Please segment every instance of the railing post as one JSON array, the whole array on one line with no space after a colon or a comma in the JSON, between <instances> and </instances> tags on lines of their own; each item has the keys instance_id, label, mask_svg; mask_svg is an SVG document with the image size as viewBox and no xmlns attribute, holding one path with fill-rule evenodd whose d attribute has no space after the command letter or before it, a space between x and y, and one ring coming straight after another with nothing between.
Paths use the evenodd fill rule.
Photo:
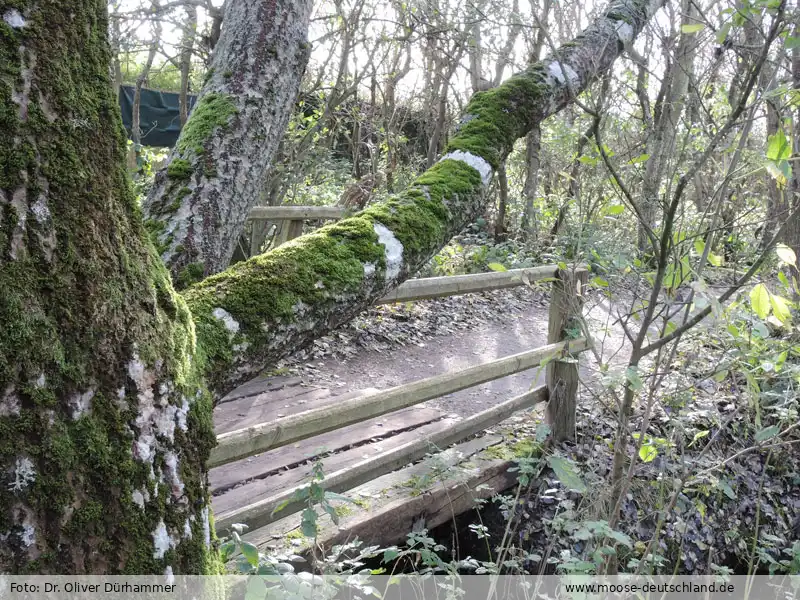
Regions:
<instances>
[{"instance_id":1,"label":"railing post","mask_svg":"<svg viewBox=\"0 0 800 600\"><path fill-rule=\"evenodd\" d=\"M250 258L261 253L261 250L266 240L267 234L271 225L270 221L262 219L252 219L251 224L252 230L251 237Z\"/></svg>"},{"instance_id":2,"label":"railing post","mask_svg":"<svg viewBox=\"0 0 800 600\"><path fill-rule=\"evenodd\" d=\"M578 364L576 358L567 355L561 359L552 360L546 366L546 379L549 395L546 411L546 419L551 428L552 436L555 441L575 438L578 380ZM583 293L588 280L588 270L580 268L566 270L559 269L556 280L552 286L552 294L549 314L548 343L553 343L580 336L579 325L583 303Z\"/></svg>"}]
</instances>

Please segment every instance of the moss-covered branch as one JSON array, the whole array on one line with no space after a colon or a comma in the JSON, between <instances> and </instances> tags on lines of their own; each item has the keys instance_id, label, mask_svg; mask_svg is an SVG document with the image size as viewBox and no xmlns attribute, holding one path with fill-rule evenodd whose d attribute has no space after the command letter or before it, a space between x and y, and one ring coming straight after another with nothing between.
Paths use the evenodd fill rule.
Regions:
<instances>
[{"instance_id":1,"label":"moss-covered branch","mask_svg":"<svg viewBox=\"0 0 800 600\"><path fill-rule=\"evenodd\" d=\"M606 14L552 56L518 74L494 90L476 94L469 103L443 158L401 194L352 217L300 238L269 253L250 259L187 289L183 294L195 318L199 344L210 386L218 396L270 364L358 314L383 294L422 267L446 242L479 214L494 170L509 153L515 140L525 135L535 125L562 108L607 69L636 36L661 3L642 0L616 0Z\"/></svg>"}]
</instances>

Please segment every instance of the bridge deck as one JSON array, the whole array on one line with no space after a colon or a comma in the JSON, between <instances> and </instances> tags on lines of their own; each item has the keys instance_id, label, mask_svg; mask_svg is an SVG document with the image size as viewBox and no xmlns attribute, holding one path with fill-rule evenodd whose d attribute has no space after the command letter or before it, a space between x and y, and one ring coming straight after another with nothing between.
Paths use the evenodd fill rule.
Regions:
<instances>
[{"instance_id":1,"label":"bridge deck","mask_svg":"<svg viewBox=\"0 0 800 600\"><path fill-rule=\"evenodd\" d=\"M422 404L408 408L212 469L209 476L213 497L213 508L222 535L226 534L226 525L237 521L243 507L266 502L270 508L269 513L292 497L293 491L309 484L314 461L320 460L325 474L337 472L370 458L452 428L462 418ZM401 515L409 522L419 517L423 509L419 495L430 493L432 487L445 479L428 478L434 460L436 469L455 467L486 447L501 442L503 438L496 435L486 435L413 465L397 464L398 471L364 483L347 492L346 496L357 499L358 504L338 508L348 517L342 521L343 530L330 524L325 534L331 541L360 532L370 538L382 537L378 533L384 531L383 541L397 537L396 527L387 527L385 521ZM304 384L302 378L280 376L254 380L242 386L223 399L214 410L217 433L224 433L332 403L366 392L342 393L338 390ZM248 539L260 545L268 542L272 545L299 526L299 514L284 515L279 513L262 515L250 524ZM498 476L494 462L484 460L480 465L489 469L488 476L470 471L474 480L484 483ZM429 525L452 516L458 507L449 503ZM293 503L284 512L293 512L303 504ZM403 481L416 481L414 486L405 485ZM430 453L438 452L439 448L430 447Z\"/></svg>"}]
</instances>

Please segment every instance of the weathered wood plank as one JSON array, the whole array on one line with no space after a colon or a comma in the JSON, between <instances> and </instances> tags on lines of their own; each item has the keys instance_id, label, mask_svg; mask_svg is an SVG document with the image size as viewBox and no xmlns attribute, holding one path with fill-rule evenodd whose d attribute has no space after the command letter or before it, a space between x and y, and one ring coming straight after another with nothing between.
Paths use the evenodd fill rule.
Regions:
<instances>
[{"instance_id":1,"label":"weathered wood plank","mask_svg":"<svg viewBox=\"0 0 800 600\"><path fill-rule=\"evenodd\" d=\"M248 219L253 220L279 220L283 219L287 220L316 219L336 219L343 218L347 212L346 208L337 206L258 206L251 209Z\"/></svg>"},{"instance_id":2,"label":"weathered wood plank","mask_svg":"<svg viewBox=\"0 0 800 600\"><path fill-rule=\"evenodd\" d=\"M545 401L547 397L547 387L541 386L533 390L461 421L450 423L446 420L414 431L414 439L400 444L400 438L409 437L405 433L388 439L394 447L381 453L353 463L352 458L341 460L345 453L333 456L331 462L347 466L332 472L328 462L324 462L326 466L325 488L337 492L347 490L421 458L435 448L444 448L465 438L480 432L510 416L517 411ZM247 484L215 499L214 511L218 528L223 529L235 523L246 523L252 528L261 527L272 520L271 511L277 506L293 498L296 490L284 485L281 492L264 498L266 485L258 486ZM289 514L303 508L302 502L289 502L284 511ZM306 478L307 474L298 474L301 480ZM247 499L251 500L249 504L243 505Z\"/></svg>"},{"instance_id":3,"label":"weathered wood plank","mask_svg":"<svg viewBox=\"0 0 800 600\"><path fill-rule=\"evenodd\" d=\"M307 464L261 480L252 481L213 498L212 502L217 530L224 530L234 523L245 523L252 528L260 527L274 520L271 513L278 505L293 498L298 489L308 484L313 464ZM399 468L411 461L404 453L396 450L409 448L409 444L421 442L422 454L436 449L426 440L434 433L453 427L457 422L453 417L441 420L404 433L329 456L322 459L325 476L325 488L334 491L342 491L367 481L372 470L363 468L351 471L352 467L380 461L389 470ZM282 517L296 512L304 507L303 503L290 502L276 517ZM395 461L387 461L385 455L390 452ZM362 479L365 472L368 476Z\"/></svg>"},{"instance_id":4,"label":"weathered wood plank","mask_svg":"<svg viewBox=\"0 0 800 600\"><path fill-rule=\"evenodd\" d=\"M238 387L217 402L220 404L230 402L243 398L268 392L296 386L299 386L302 382L302 377L274 376L269 377L258 377Z\"/></svg>"},{"instance_id":5,"label":"weathered wood plank","mask_svg":"<svg viewBox=\"0 0 800 600\"><path fill-rule=\"evenodd\" d=\"M577 395L579 380L578 366L573 357L569 361L559 360L551 361L546 368L546 378L550 399L546 411L547 421L551 427L553 437L555 441L575 438ZM574 334L574 330L580 330L580 320L583 303L583 295L588 279L588 271L584 269L576 270L559 270L557 280L552 284L552 289L548 328L548 343L559 342Z\"/></svg>"},{"instance_id":6,"label":"weathered wood plank","mask_svg":"<svg viewBox=\"0 0 800 600\"><path fill-rule=\"evenodd\" d=\"M503 436L490 434L458 444L418 463L379 477L347 492L347 497L363 500L370 512L376 512L383 506L400 498L405 499L452 477L452 468L471 459L469 458L485 449L503 441ZM299 518L295 515L282 517L264 527L248 531L244 536L245 540L260 547L278 539L277 545L280 546L285 535L298 528ZM321 539L334 534L338 528L331 523L323 521ZM348 522L360 519L365 515L363 507L352 515L344 517L342 524L345 528ZM413 482L421 482L422 488L413 487L406 484Z\"/></svg>"},{"instance_id":7,"label":"weathered wood plank","mask_svg":"<svg viewBox=\"0 0 800 600\"><path fill-rule=\"evenodd\" d=\"M265 478L267 474L293 467L321 455L346 449L355 444L381 437L391 436L403 431L423 425L443 418L445 413L437 409L419 406L400 411L305 440L291 446L287 446L212 469L209 474L210 487L215 495L228 490L237 485L255 479Z\"/></svg>"},{"instance_id":8,"label":"weathered wood plank","mask_svg":"<svg viewBox=\"0 0 800 600\"><path fill-rule=\"evenodd\" d=\"M583 338L548 345L457 371L440 375L360 397L344 401L235 431L228 432L218 436L218 444L211 452L209 466L217 466L273 448L291 443L435 398L538 366L545 361L561 355L565 351L576 353L586 349L587 341Z\"/></svg>"},{"instance_id":9,"label":"weathered wood plank","mask_svg":"<svg viewBox=\"0 0 800 600\"><path fill-rule=\"evenodd\" d=\"M227 432L244 429L270 420L300 413L310 409L333 405L342 399L359 396L361 392L356 392L340 396L332 396L331 390L324 388L296 386L282 390L252 396L216 407L214 414L215 431L219 435Z\"/></svg>"},{"instance_id":10,"label":"weathered wood plank","mask_svg":"<svg viewBox=\"0 0 800 600\"><path fill-rule=\"evenodd\" d=\"M428 299L479 292L517 287L545 279L555 277L558 270L558 266L542 266L534 268L516 269L501 272L497 272L452 276L436 277L408 280L391 292L377 301L376 305L391 303Z\"/></svg>"}]
</instances>

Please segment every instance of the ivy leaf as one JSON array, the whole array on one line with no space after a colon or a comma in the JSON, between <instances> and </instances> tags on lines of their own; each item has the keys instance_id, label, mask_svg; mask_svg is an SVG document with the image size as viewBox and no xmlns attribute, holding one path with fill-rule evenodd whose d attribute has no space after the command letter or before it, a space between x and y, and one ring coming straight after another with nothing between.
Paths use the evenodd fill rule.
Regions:
<instances>
[{"instance_id":1,"label":"ivy leaf","mask_svg":"<svg viewBox=\"0 0 800 600\"><path fill-rule=\"evenodd\" d=\"M315 538L317 535L317 521L318 517L315 511L311 508L307 508L302 512L301 523L301 530L304 535L309 538Z\"/></svg>"},{"instance_id":2,"label":"ivy leaf","mask_svg":"<svg viewBox=\"0 0 800 600\"><path fill-rule=\"evenodd\" d=\"M626 379L634 391L640 391L643 387L643 382L640 376L636 367L627 367L625 375Z\"/></svg>"},{"instance_id":3,"label":"ivy leaf","mask_svg":"<svg viewBox=\"0 0 800 600\"><path fill-rule=\"evenodd\" d=\"M704 29L706 25L700 24L686 24L681 27L682 33L689 35L694 34Z\"/></svg>"},{"instance_id":4,"label":"ivy leaf","mask_svg":"<svg viewBox=\"0 0 800 600\"><path fill-rule=\"evenodd\" d=\"M557 456L549 456L548 463L558 479L565 488L576 491L579 493L585 493L587 489L584 483L577 472L573 463L565 458Z\"/></svg>"},{"instance_id":5,"label":"ivy leaf","mask_svg":"<svg viewBox=\"0 0 800 600\"><path fill-rule=\"evenodd\" d=\"M765 319L769 315L771 307L770 302L770 294L765 285L763 284L758 284L751 290L750 295L751 306L754 311L761 319Z\"/></svg>"}]
</instances>

